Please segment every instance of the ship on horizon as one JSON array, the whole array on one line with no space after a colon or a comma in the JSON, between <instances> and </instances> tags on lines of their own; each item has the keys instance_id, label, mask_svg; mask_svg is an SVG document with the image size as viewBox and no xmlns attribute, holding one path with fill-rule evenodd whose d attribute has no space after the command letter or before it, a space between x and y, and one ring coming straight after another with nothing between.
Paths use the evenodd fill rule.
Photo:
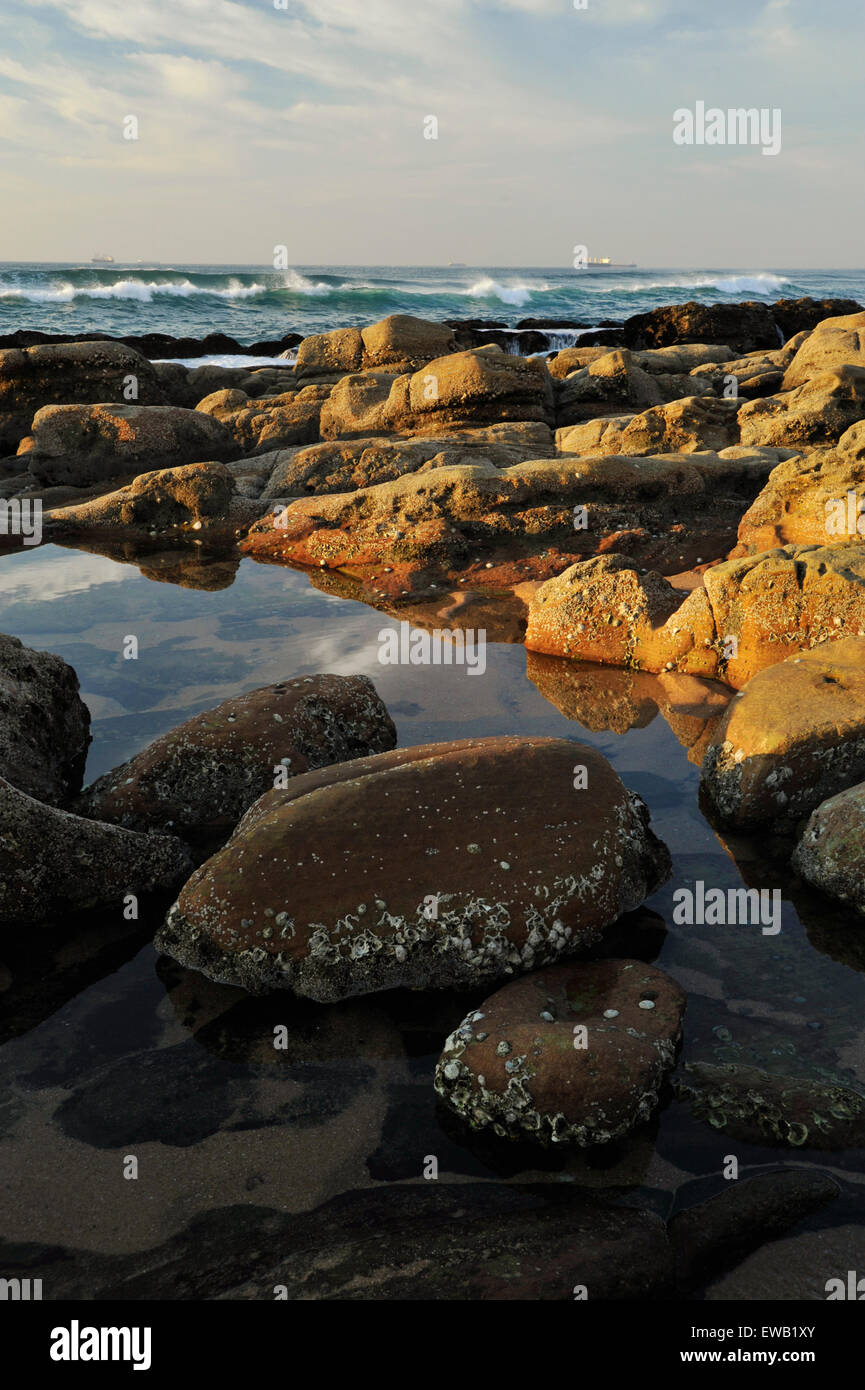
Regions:
<instances>
[{"instance_id":1,"label":"ship on horizon","mask_svg":"<svg viewBox=\"0 0 865 1390\"><path fill-rule=\"evenodd\" d=\"M636 263L615 263L608 257L587 257L584 268L617 270L632 269L636 269Z\"/></svg>"},{"instance_id":2,"label":"ship on horizon","mask_svg":"<svg viewBox=\"0 0 865 1390\"><path fill-rule=\"evenodd\" d=\"M115 258L111 255L105 254L99 254L92 257L91 264L112 264L115 262Z\"/></svg>"}]
</instances>

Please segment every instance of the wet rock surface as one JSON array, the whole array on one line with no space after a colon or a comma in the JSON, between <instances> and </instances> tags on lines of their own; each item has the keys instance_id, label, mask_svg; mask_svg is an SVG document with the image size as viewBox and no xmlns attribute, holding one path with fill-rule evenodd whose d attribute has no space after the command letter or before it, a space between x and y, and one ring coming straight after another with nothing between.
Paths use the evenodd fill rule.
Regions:
<instances>
[{"instance_id":1,"label":"wet rock surface","mask_svg":"<svg viewBox=\"0 0 865 1390\"><path fill-rule=\"evenodd\" d=\"M143 835L103 823L91 821L39 802L0 778L0 923L41 922L60 912L77 912L89 907L115 906L119 915L128 904L128 896L169 889L184 881L192 865L185 848L175 837Z\"/></svg>"},{"instance_id":2,"label":"wet rock surface","mask_svg":"<svg viewBox=\"0 0 865 1390\"><path fill-rule=\"evenodd\" d=\"M656 1105L661 1082L674 1063L686 998L672 979L642 962L618 960L555 966L505 986L469 1014L447 1040L436 1071L436 1090L450 1106L474 1129L490 1128L501 1137L530 1138L539 1143L605 1144L649 1118Z\"/></svg>"},{"instance_id":3,"label":"wet rock surface","mask_svg":"<svg viewBox=\"0 0 865 1390\"><path fill-rule=\"evenodd\" d=\"M793 866L802 877L825 893L865 915L865 785L860 784L849 788L826 800L814 810L793 855Z\"/></svg>"},{"instance_id":4,"label":"wet rock surface","mask_svg":"<svg viewBox=\"0 0 865 1390\"><path fill-rule=\"evenodd\" d=\"M702 767L702 788L723 823L741 828L788 822L793 825L828 797L865 777L865 638L847 638L817 648L759 673L731 704L715 732Z\"/></svg>"},{"instance_id":5,"label":"wet rock surface","mask_svg":"<svg viewBox=\"0 0 865 1390\"><path fill-rule=\"evenodd\" d=\"M33 798L58 806L66 804L81 788L90 736L90 712L80 696L77 673L57 655L25 648L17 638L0 633L0 776Z\"/></svg>"},{"instance_id":6,"label":"wet rock surface","mask_svg":"<svg viewBox=\"0 0 865 1390\"><path fill-rule=\"evenodd\" d=\"M544 964L598 939L604 927L643 901L669 873L668 852L650 831L644 804L626 790L602 757L588 748L565 740L498 737L405 749L302 775L284 792L271 792L248 811L227 847L192 876L157 937L158 948L213 977L252 990L283 988L324 1001L401 986L432 988L475 985ZM574 788L576 765L586 768L587 785L581 793ZM394 844L398 847L398 869L391 862Z\"/></svg>"},{"instance_id":7,"label":"wet rock surface","mask_svg":"<svg viewBox=\"0 0 865 1390\"><path fill-rule=\"evenodd\" d=\"M316 768L393 748L396 738L393 723L368 678L325 675L292 679L239 696L182 724L88 788L77 803L78 814L141 831L166 830L200 847L221 844L253 802L274 786L277 776L292 778Z\"/></svg>"}]
</instances>

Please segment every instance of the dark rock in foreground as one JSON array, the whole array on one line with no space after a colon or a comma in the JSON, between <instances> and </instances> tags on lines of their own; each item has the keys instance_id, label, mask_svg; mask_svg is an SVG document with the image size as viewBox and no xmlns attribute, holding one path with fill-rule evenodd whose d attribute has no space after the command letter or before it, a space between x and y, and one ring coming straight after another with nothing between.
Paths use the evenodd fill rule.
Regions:
<instances>
[{"instance_id":1,"label":"dark rock in foreground","mask_svg":"<svg viewBox=\"0 0 865 1390\"><path fill-rule=\"evenodd\" d=\"M62 806L78 793L82 784L90 735L90 713L80 696L76 672L58 656L25 648L17 638L0 633L0 776L36 800Z\"/></svg>"},{"instance_id":2,"label":"dark rock in foreground","mask_svg":"<svg viewBox=\"0 0 865 1390\"><path fill-rule=\"evenodd\" d=\"M674 1063L686 1001L684 993L670 977L652 966L631 960L605 960L552 967L507 985L471 1012L448 1038L436 1070L435 1090L474 1129L492 1129L499 1137L586 1146L607 1143L647 1120L656 1106L661 1082Z\"/></svg>"},{"instance_id":3,"label":"dark rock in foreground","mask_svg":"<svg viewBox=\"0 0 865 1390\"><path fill-rule=\"evenodd\" d=\"M120 916L129 896L170 889L183 882L192 866L185 847L173 837L141 834L94 821L90 821L36 801L0 778L0 922L39 922L92 907L115 906Z\"/></svg>"},{"instance_id":4,"label":"dark rock in foreground","mask_svg":"<svg viewBox=\"0 0 865 1390\"><path fill-rule=\"evenodd\" d=\"M367 677L320 675L300 677L235 697L191 719L160 738L123 765L104 775L84 793L76 809L87 817L141 831L164 830L211 850L223 842L247 809L273 786L279 767L291 778L317 768L394 748L397 733L385 708Z\"/></svg>"},{"instance_id":5,"label":"dark rock in foreground","mask_svg":"<svg viewBox=\"0 0 865 1390\"><path fill-rule=\"evenodd\" d=\"M731 1180L724 1191L675 1215L669 1223L669 1235L675 1258L677 1286L682 1290L697 1288L724 1267L735 1264L768 1241L777 1238L807 1215L836 1199L840 1192L839 1184L829 1174L798 1169L766 1172L746 1179Z\"/></svg>"}]
</instances>

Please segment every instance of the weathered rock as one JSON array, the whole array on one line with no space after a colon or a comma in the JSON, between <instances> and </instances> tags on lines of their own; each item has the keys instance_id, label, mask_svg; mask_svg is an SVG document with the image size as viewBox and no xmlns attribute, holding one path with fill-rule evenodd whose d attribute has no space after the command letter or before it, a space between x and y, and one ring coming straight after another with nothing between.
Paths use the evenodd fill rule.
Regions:
<instances>
[{"instance_id":1,"label":"weathered rock","mask_svg":"<svg viewBox=\"0 0 865 1390\"><path fill-rule=\"evenodd\" d=\"M589 457L611 456L622 453L621 442L623 433L632 420L639 418L633 414L597 417L579 424L557 428L555 436L558 450L563 453Z\"/></svg>"},{"instance_id":2,"label":"weathered rock","mask_svg":"<svg viewBox=\"0 0 865 1390\"><path fill-rule=\"evenodd\" d=\"M699 343L683 343L632 353L634 359L642 369L652 375L659 375L697 373L710 367L729 362L737 356L731 347L725 345Z\"/></svg>"},{"instance_id":3,"label":"weathered rock","mask_svg":"<svg viewBox=\"0 0 865 1390\"><path fill-rule=\"evenodd\" d=\"M682 1292L698 1287L730 1266L737 1264L748 1254L782 1235L806 1216L828 1204L840 1195L839 1185L829 1174L797 1168L771 1171L726 1184L721 1192L674 1215L667 1228L675 1259L677 1288Z\"/></svg>"},{"instance_id":4,"label":"weathered rock","mask_svg":"<svg viewBox=\"0 0 865 1390\"><path fill-rule=\"evenodd\" d=\"M250 398L246 392L238 389L217 391L199 401L196 411L205 417L218 421L230 435L237 450L249 455L315 442L319 437L319 423L323 405L330 393L330 385L308 385L300 389L273 396Z\"/></svg>"},{"instance_id":5,"label":"weathered rock","mask_svg":"<svg viewBox=\"0 0 865 1390\"><path fill-rule=\"evenodd\" d=\"M33 422L32 445L23 457L27 467L39 483L86 485L126 474L136 474L154 466L169 468L204 459L222 459L231 455L233 444L229 432L217 421L194 411L171 406L116 405L50 405L38 410Z\"/></svg>"},{"instance_id":6,"label":"weathered rock","mask_svg":"<svg viewBox=\"0 0 865 1390\"><path fill-rule=\"evenodd\" d=\"M502 467L555 453L551 432L544 423L524 422L486 426L438 437L374 438L328 441L273 457L273 469L262 494L265 499L284 498L306 493L318 495L374 486L425 468L450 467L486 462Z\"/></svg>"},{"instance_id":7,"label":"weathered rock","mask_svg":"<svg viewBox=\"0 0 865 1390\"><path fill-rule=\"evenodd\" d=\"M261 515L265 507L238 496L235 479L223 463L211 462L193 464L141 474L130 485L80 505L52 510L44 525L46 539L71 534L121 536L127 541L141 540L169 532L176 538L193 538L202 543L231 543Z\"/></svg>"},{"instance_id":8,"label":"weathered rock","mask_svg":"<svg viewBox=\"0 0 865 1390\"><path fill-rule=\"evenodd\" d=\"M360 330L356 328L336 329L328 333L307 336L298 346L295 373L300 378L305 376L340 375L360 371L362 363L363 342Z\"/></svg>"},{"instance_id":9,"label":"weathered rock","mask_svg":"<svg viewBox=\"0 0 865 1390\"><path fill-rule=\"evenodd\" d=\"M731 703L716 730L702 766L701 786L722 823L741 829L759 826L793 824L831 796L865 778L865 638L848 638L824 645L759 672Z\"/></svg>"},{"instance_id":10,"label":"weathered rock","mask_svg":"<svg viewBox=\"0 0 865 1390\"><path fill-rule=\"evenodd\" d=\"M321 413L321 434L324 439L353 438L389 432L444 433L451 429L509 421L539 421L553 425L552 381L543 360L515 357L492 346L452 354L432 360L411 376L372 371L342 378L332 391Z\"/></svg>"},{"instance_id":11,"label":"weathered rock","mask_svg":"<svg viewBox=\"0 0 865 1390\"><path fill-rule=\"evenodd\" d=\"M269 793L248 811L228 845L191 877L157 938L160 949L215 979L241 984L252 992L283 987L323 1002L401 986L432 988L475 986L550 962L598 940L604 927L641 903L669 873L669 854L649 829L647 809L594 750L565 740L495 737L404 749L304 774L283 791ZM574 790L575 763L587 768L587 789Z\"/></svg>"},{"instance_id":12,"label":"weathered rock","mask_svg":"<svg viewBox=\"0 0 865 1390\"><path fill-rule=\"evenodd\" d=\"M703 588L695 589L685 597L657 573L648 574L622 555L610 554L577 564L539 588L531 599L525 645L532 651L651 671L672 670L721 679L738 690L758 672L792 655L851 634L865 637L865 545L840 547L786 547L731 561L706 569Z\"/></svg>"},{"instance_id":13,"label":"weathered rock","mask_svg":"<svg viewBox=\"0 0 865 1390\"><path fill-rule=\"evenodd\" d=\"M90 736L90 713L79 694L79 684L75 671L57 655L25 648L17 638L0 633L0 776L35 800L63 806L81 788Z\"/></svg>"},{"instance_id":14,"label":"weathered rock","mask_svg":"<svg viewBox=\"0 0 865 1390\"><path fill-rule=\"evenodd\" d=\"M575 347L563 349L549 356L547 360L548 369L551 376L559 380L563 380L571 374L585 367L607 354L607 350L604 346L588 347Z\"/></svg>"},{"instance_id":15,"label":"weathered rock","mask_svg":"<svg viewBox=\"0 0 865 1390\"><path fill-rule=\"evenodd\" d=\"M631 419L621 433L618 452L625 455L648 455L662 453L689 453L699 450L719 451L739 443L738 402L705 396L691 396L663 405L654 407Z\"/></svg>"},{"instance_id":16,"label":"weathered rock","mask_svg":"<svg viewBox=\"0 0 865 1390\"><path fill-rule=\"evenodd\" d=\"M33 923L48 920L57 913L67 914L93 907L115 906L121 913L128 895L175 888L186 878L192 866L185 848L175 837L141 834L89 820L36 801L0 777L0 922Z\"/></svg>"},{"instance_id":17,"label":"weathered rock","mask_svg":"<svg viewBox=\"0 0 865 1390\"><path fill-rule=\"evenodd\" d=\"M753 451L722 460L712 453L635 458L564 458L531 460L502 469L488 463L456 467L436 466L355 492L298 499L254 525L242 547L256 558L358 572L384 564L414 569L418 587L429 581L466 580L468 561L484 558L487 584L495 588L560 572L571 559L615 548L674 574L701 560L729 552L745 502L754 498L770 473L776 456ZM528 568L518 575L514 566L522 561Z\"/></svg>"},{"instance_id":18,"label":"weathered rock","mask_svg":"<svg viewBox=\"0 0 865 1390\"><path fill-rule=\"evenodd\" d=\"M317 768L394 748L396 739L395 727L367 677L326 675L301 677L244 694L196 716L161 737L123 765L104 775L83 793L76 810L87 817L141 831L166 830L199 847L223 844L249 806L273 786L278 767L290 778Z\"/></svg>"},{"instance_id":19,"label":"weathered rock","mask_svg":"<svg viewBox=\"0 0 865 1390\"><path fill-rule=\"evenodd\" d=\"M657 1103L661 1082L674 1063L686 1001L684 993L670 977L651 966L632 960L605 960L588 963L555 966L505 986L469 1014L447 1040L436 1069L435 1088L449 1106L474 1129L492 1129L499 1137L588 1146L610 1142L649 1118Z\"/></svg>"},{"instance_id":20,"label":"weathered rock","mask_svg":"<svg viewBox=\"0 0 865 1390\"><path fill-rule=\"evenodd\" d=\"M793 866L802 877L823 892L865 914L865 784L859 784L830 797L814 810L793 855Z\"/></svg>"},{"instance_id":21,"label":"weathered rock","mask_svg":"<svg viewBox=\"0 0 865 1390\"><path fill-rule=\"evenodd\" d=\"M569 375L557 390L556 411L556 423L560 428L604 415L618 415L627 410L634 412L662 403L663 396L657 382L639 366L633 355L624 349L611 352L597 359L584 368Z\"/></svg>"},{"instance_id":22,"label":"weathered rock","mask_svg":"<svg viewBox=\"0 0 865 1390\"><path fill-rule=\"evenodd\" d=\"M773 470L765 487L743 517L738 530L738 544L731 559L788 544L842 545L846 540L861 543L865 537L865 448L856 450L854 432L850 429L835 449L812 451L804 457L796 456L781 463ZM845 440L851 445L852 453L844 449Z\"/></svg>"},{"instance_id":23,"label":"weathered rock","mask_svg":"<svg viewBox=\"0 0 865 1390\"><path fill-rule=\"evenodd\" d=\"M850 366L865 368L865 311L837 317L827 318L815 326L787 369L784 378L784 391L790 391L827 372Z\"/></svg>"},{"instance_id":24,"label":"weathered rock","mask_svg":"<svg viewBox=\"0 0 865 1390\"><path fill-rule=\"evenodd\" d=\"M684 344L729 344L734 354L777 347L781 336L773 318L770 306L754 301L726 304L705 305L690 301L684 304L659 307L649 312L632 316L626 320L623 331L626 347L641 350Z\"/></svg>"},{"instance_id":25,"label":"weathered rock","mask_svg":"<svg viewBox=\"0 0 865 1390\"><path fill-rule=\"evenodd\" d=\"M362 367L369 369L390 369L400 373L415 372L428 363L457 350L455 331L445 324L429 322L412 316L396 314L363 329L361 333L363 354Z\"/></svg>"},{"instance_id":26,"label":"weathered rock","mask_svg":"<svg viewBox=\"0 0 865 1390\"><path fill-rule=\"evenodd\" d=\"M699 1062L686 1064L673 1084L678 1098L688 1102L695 1118L706 1121L715 1129L744 1142L763 1145L801 1147L830 1151L862 1147L865 1142L865 1097L846 1087L796 1076L767 1072L761 1069L732 1063L719 1065Z\"/></svg>"},{"instance_id":27,"label":"weathered rock","mask_svg":"<svg viewBox=\"0 0 865 1390\"><path fill-rule=\"evenodd\" d=\"M22 438L29 434L34 415L45 406L55 404L92 404L108 401L122 402L127 399L134 380L137 400L148 405L162 404L166 398L154 367L138 351L109 341L53 344L0 350L0 455L13 452Z\"/></svg>"},{"instance_id":28,"label":"weathered rock","mask_svg":"<svg viewBox=\"0 0 865 1390\"><path fill-rule=\"evenodd\" d=\"M799 388L748 402L739 409L738 419L742 444L803 448L835 444L850 427L865 417L865 366L843 366L811 377Z\"/></svg>"}]
</instances>

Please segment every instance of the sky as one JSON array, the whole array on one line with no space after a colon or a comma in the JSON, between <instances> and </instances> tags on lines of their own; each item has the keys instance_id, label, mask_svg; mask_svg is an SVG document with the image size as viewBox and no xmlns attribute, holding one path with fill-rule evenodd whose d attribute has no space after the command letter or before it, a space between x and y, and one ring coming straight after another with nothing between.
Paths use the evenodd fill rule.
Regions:
<instances>
[{"instance_id":1,"label":"sky","mask_svg":"<svg viewBox=\"0 0 865 1390\"><path fill-rule=\"evenodd\" d=\"M0 260L77 260L108 251L118 260L272 264L274 246L286 246L289 264L571 265L576 244L613 259L660 267L826 268L862 266L865 219L865 3L857 0L590 0L579 10L573 0L0 0ZM673 140L675 110L707 106L780 109L783 146L774 158L752 145L677 145ZM123 138L131 116L139 138ZM424 138L434 116L438 139Z\"/></svg>"}]
</instances>

